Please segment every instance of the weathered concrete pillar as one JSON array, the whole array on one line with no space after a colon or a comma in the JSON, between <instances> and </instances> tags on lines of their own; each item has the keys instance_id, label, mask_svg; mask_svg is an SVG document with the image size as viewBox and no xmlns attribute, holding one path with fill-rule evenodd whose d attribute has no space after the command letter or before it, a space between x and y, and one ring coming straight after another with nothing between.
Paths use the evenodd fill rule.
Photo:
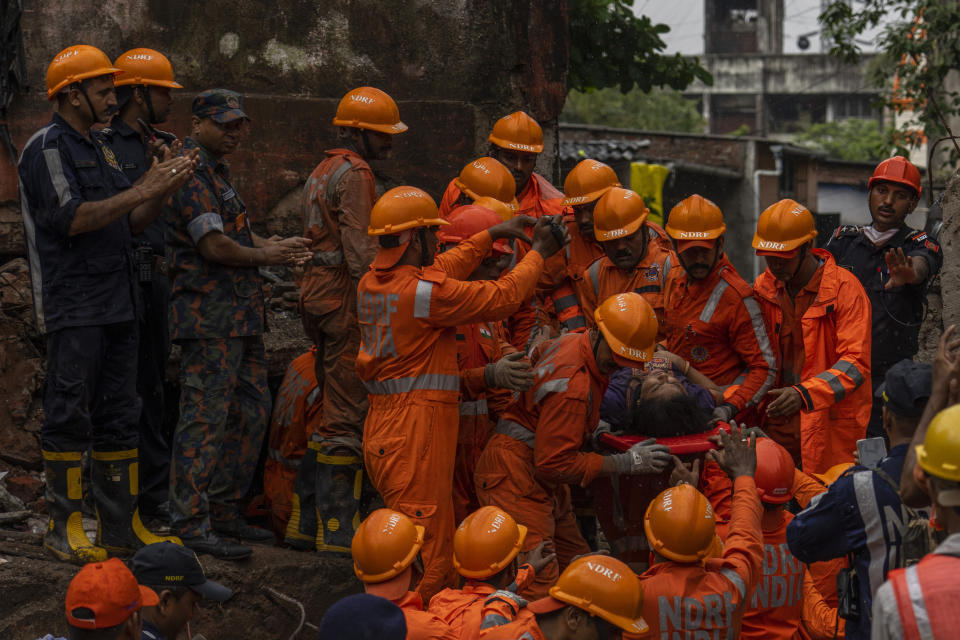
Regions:
<instances>
[{"instance_id":1,"label":"weathered concrete pillar","mask_svg":"<svg viewBox=\"0 0 960 640\"><path fill-rule=\"evenodd\" d=\"M938 341L944 329L953 324L960 325L960 298L957 294L960 289L960 172L954 174L948 183L942 203L943 225L939 236L939 240L943 254L943 265L939 278L939 286L932 286L928 296L928 311L920 333L920 349L917 360L931 361L935 353Z\"/></svg>"}]
</instances>

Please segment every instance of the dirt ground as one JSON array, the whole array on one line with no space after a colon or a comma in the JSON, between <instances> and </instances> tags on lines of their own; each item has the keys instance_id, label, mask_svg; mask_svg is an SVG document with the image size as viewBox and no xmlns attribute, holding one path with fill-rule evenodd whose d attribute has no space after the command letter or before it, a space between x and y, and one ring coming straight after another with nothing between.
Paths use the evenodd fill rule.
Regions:
<instances>
[{"instance_id":1,"label":"dirt ground","mask_svg":"<svg viewBox=\"0 0 960 640\"><path fill-rule=\"evenodd\" d=\"M351 561L345 557L332 558L255 544L255 554L244 562L222 562L205 555L200 558L208 577L234 590L234 597L223 605L205 602L191 624L192 635L202 634L207 640L220 640L232 638L254 638L268 640L317 637L315 628L328 606L345 596L362 590L353 573ZM0 543L0 580L0 638L7 640L34 640L48 633L65 637L64 594L78 567L53 560L46 556L40 547L10 542ZM304 605L305 622L296 636L300 615L296 605L266 594L267 586L300 602Z\"/></svg>"}]
</instances>

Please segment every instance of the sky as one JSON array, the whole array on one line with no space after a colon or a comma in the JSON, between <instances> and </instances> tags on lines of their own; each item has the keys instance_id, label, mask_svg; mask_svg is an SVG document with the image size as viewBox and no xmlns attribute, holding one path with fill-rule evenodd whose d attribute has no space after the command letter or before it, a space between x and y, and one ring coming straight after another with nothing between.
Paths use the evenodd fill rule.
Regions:
<instances>
[{"instance_id":1,"label":"sky","mask_svg":"<svg viewBox=\"0 0 960 640\"><path fill-rule=\"evenodd\" d=\"M654 23L664 23L671 27L671 31L664 36L669 52L679 52L685 54L702 54L704 46L703 36L704 26L703 22L704 0L634 0L634 13L648 15ZM817 33L819 27L817 19L820 12L821 0L785 0L784 53L821 53L820 39ZM811 46L805 51L801 51L797 45L797 41L800 35L807 35ZM863 51L874 51L875 47L862 45ZM863 40L872 40L872 34L868 34Z\"/></svg>"}]
</instances>

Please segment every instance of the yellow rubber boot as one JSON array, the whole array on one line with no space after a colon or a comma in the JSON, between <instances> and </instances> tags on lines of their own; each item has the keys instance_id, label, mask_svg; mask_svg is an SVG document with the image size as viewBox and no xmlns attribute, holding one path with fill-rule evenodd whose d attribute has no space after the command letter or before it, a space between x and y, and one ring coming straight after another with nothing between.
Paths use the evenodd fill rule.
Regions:
<instances>
[{"instance_id":1,"label":"yellow rubber boot","mask_svg":"<svg viewBox=\"0 0 960 640\"><path fill-rule=\"evenodd\" d=\"M318 553L331 552L349 554L353 535L360 522L359 507L363 480L362 457L349 455L329 455L319 454L317 458L316 493L318 528L316 546Z\"/></svg>"},{"instance_id":2,"label":"yellow rubber boot","mask_svg":"<svg viewBox=\"0 0 960 640\"><path fill-rule=\"evenodd\" d=\"M98 525L97 532L97 543L112 553L132 553L146 545L165 541L182 544L177 536L158 536L147 530L140 519L138 507L138 449L120 451L93 451L91 468L93 493L96 505Z\"/></svg>"},{"instance_id":3,"label":"yellow rubber boot","mask_svg":"<svg viewBox=\"0 0 960 640\"><path fill-rule=\"evenodd\" d=\"M78 564L106 561L107 557L106 549L93 545L82 528L81 514L82 484L81 452L58 452L42 451L46 480L46 489L45 494L48 512L50 517L48 531L44 537L43 546L51 554L61 560Z\"/></svg>"},{"instance_id":4,"label":"yellow rubber boot","mask_svg":"<svg viewBox=\"0 0 960 640\"><path fill-rule=\"evenodd\" d=\"M319 442L309 441L307 451L302 459L297 474L291 499L291 513L285 533L284 543L292 548L300 550L315 550L317 534L316 491L316 481L317 457L320 446Z\"/></svg>"}]
</instances>

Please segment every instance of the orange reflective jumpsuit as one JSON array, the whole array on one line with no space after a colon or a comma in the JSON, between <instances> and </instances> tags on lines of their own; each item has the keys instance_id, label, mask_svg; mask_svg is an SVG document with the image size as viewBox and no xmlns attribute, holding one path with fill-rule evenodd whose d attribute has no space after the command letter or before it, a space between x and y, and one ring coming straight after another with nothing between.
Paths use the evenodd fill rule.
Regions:
<instances>
[{"instance_id":1,"label":"orange reflective jumpsuit","mask_svg":"<svg viewBox=\"0 0 960 640\"><path fill-rule=\"evenodd\" d=\"M405 596L398 600L393 601L403 612L407 626L407 640L459 640L459 636L442 620L434 614L424 610L422 598L418 592L408 592Z\"/></svg>"},{"instance_id":2,"label":"orange reflective jumpsuit","mask_svg":"<svg viewBox=\"0 0 960 640\"><path fill-rule=\"evenodd\" d=\"M316 429L321 417L318 387L314 371L316 347L307 352L294 359L287 369L273 405L268 442L268 457L265 463L264 480L264 494L268 501L271 514L271 525L274 530L283 534L292 509L291 498L300 461L306 453L308 433Z\"/></svg>"},{"instance_id":3,"label":"orange reflective jumpsuit","mask_svg":"<svg viewBox=\"0 0 960 640\"><path fill-rule=\"evenodd\" d=\"M506 625L493 628L487 633L482 634L483 640L548 640L545 636L537 623L536 616L526 609L522 609L514 621Z\"/></svg>"},{"instance_id":4,"label":"orange reflective jumpsuit","mask_svg":"<svg viewBox=\"0 0 960 640\"><path fill-rule=\"evenodd\" d=\"M354 365L360 339L356 315L356 285L366 272L377 250L376 240L367 234L370 212L376 198L374 176L368 164L357 154L344 148L326 151L326 157L312 172L305 185L301 207L303 220L304 236L310 238L314 259L308 262L300 283L300 304L305 332L317 347L316 377L322 386L323 417L315 439L344 438L357 440L360 436L367 403L364 391L357 377Z\"/></svg>"},{"instance_id":5,"label":"orange reflective jumpsuit","mask_svg":"<svg viewBox=\"0 0 960 640\"><path fill-rule=\"evenodd\" d=\"M626 272L615 266L611 260L605 256L595 261L584 271L581 279L574 282L584 315L588 326L593 326L593 314L599 304L611 296L619 293L634 292L641 294L653 308L663 331L664 291L673 266L677 264L676 255L661 242L657 232L650 223L644 223L649 234L645 255L631 272Z\"/></svg>"},{"instance_id":6,"label":"orange reflective jumpsuit","mask_svg":"<svg viewBox=\"0 0 960 640\"><path fill-rule=\"evenodd\" d=\"M529 527L523 550L531 550L545 539L553 540L558 560L540 571L531 587L523 592L525 598L543 597L572 558L590 550L580 532L572 511L569 484L586 487L600 474L603 456L581 451L598 423L600 402L609 380L600 373L594 358L589 333L584 330L576 330L543 344L534 355L535 384L504 411L478 463L475 477L478 496L482 505L495 505L513 516L517 522Z\"/></svg>"},{"instance_id":7,"label":"orange reflective jumpsuit","mask_svg":"<svg viewBox=\"0 0 960 640\"><path fill-rule=\"evenodd\" d=\"M490 436L493 425L491 415L496 415L512 401L511 391L504 389L487 389L484 377L486 365L497 362L501 357L516 350L508 342L502 322L486 322L456 327L457 358L461 381L460 414L453 488L455 522L459 523L470 513L480 507L474 487L474 473L477 461Z\"/></svg>"},{"instance_id":8,"label":"orange reflective jumpsuit","mask_svg":"<svg viewBox=\"0 0 960 640\"><path fill-rule=\"evenodd\" d=\"M587 322L577 294L578 289L577 284L583 277L584 272L590 264L605 256L599 243L582 235L575 221L567 221L566 224L572 241L564 249L547 260L544 273L549 280L545 283L543 277L539 286L544 289L541 298L541 312L545 319L538 320L538 324L553 324L554 318L559 329L573 329L585 327Z\"/></svg>"},{"instance_id":9,"label":"orange reflective jumpsuit","mask_svg":"<svg viewBox=\"0 0 960 640\"><path fill-rule=\"evenodd\" d=\"M738 274L726 255L722 255L707 278L700 280L691 280L682 268L675 269L677 276L667 282L663 316L667 350L683 357L700 372L719 385L734 385L723 398L739 411L750 405L758 405L774 382L777 371L774 351L767 334L760 307L753 297L752 288Z\"/></svg>"},{"instance_id":10,"label":"orange reflective jumpsuit","mask_svg":"<svg viewBox=\"0 0 960 640\"><path fill-rule=\"evenodd\" d=\"M522 600L516 593L528 587L534 578L534 571L528 563L519 568L515 581L506 590L498 590L484 582L468 579L461 589L446 588L431 599L428 609L450 626L455 636L461 640L474 640L485 635L492 629L509 623L516 618L522 606Z\"/></svg>"},{"instance_id":11,"label":"orange reflective jumpsuit","mask_svg":"<svg viewBox=\"0 0 960 640\"><path fill-rule=\"evenodd\" d=\"M864 437L872 406L872 394L870 378L871 338L871 306L863 287L854 275L837 265L829 252L813 248L813 254L823 262L818 270L819 284L808 307L800 314L790 312L794 302L787 293L784 284L778 281L768 269L758 277L754 285L755 296L760 303L768 328L772 330L772 341L780 350L780 385L791 384L802 396L802 410L791 419L791 431L799 427L802 468L808 473L822 473L835 464L852 461L857 440ZM791 374L790 368L799 371L799 380L783 380ZM784 348L783 336L789 336L792 346L787 353ZM777 439L778 430L774 429L770 435Z\"/></svg>"},{"instance_id":12,"label":"orange reflective jumpsuit","mask_svg":"<svg viewBox=\"0 0 960 640\"><path fill-rule=\"evenodd\" d=\"M753 477L741 476L735 480L731 522L722 557L708 560L704 563L680 563L667 561L656 564L641 576L644 593L642 616L650 627L649 636L655 638L720 638L735 637L749 594L762 574L763 552L761 522L762 509ZM680 530L675 535L684 535Z\"/></svg>"},{"instance_id":13,"label":"orange reflective jumpsuit","mask_svg":"<svg viewBox=\"0 0 960 640\"><path fill-rule=\"evenodd\" d=\"M457 364L456 325L507 318L533 290L544 260L538 251L530 251L511 273L496 281L465 282L458 279L467 277L492 248L492 237L485 230L437 257L434 265L421 269L405 264L386 269L374 268L363 277L358 288L358 312L362 340L356 368L369 394L370 407L364 427L363 457L372 482L383 497L387 507L398 510L427 529L422 554L426 570L417 591L428 598L452 581L452 540L454 529L452 487L457 435L460 378Z\"/></svg>"}]
</instances>

